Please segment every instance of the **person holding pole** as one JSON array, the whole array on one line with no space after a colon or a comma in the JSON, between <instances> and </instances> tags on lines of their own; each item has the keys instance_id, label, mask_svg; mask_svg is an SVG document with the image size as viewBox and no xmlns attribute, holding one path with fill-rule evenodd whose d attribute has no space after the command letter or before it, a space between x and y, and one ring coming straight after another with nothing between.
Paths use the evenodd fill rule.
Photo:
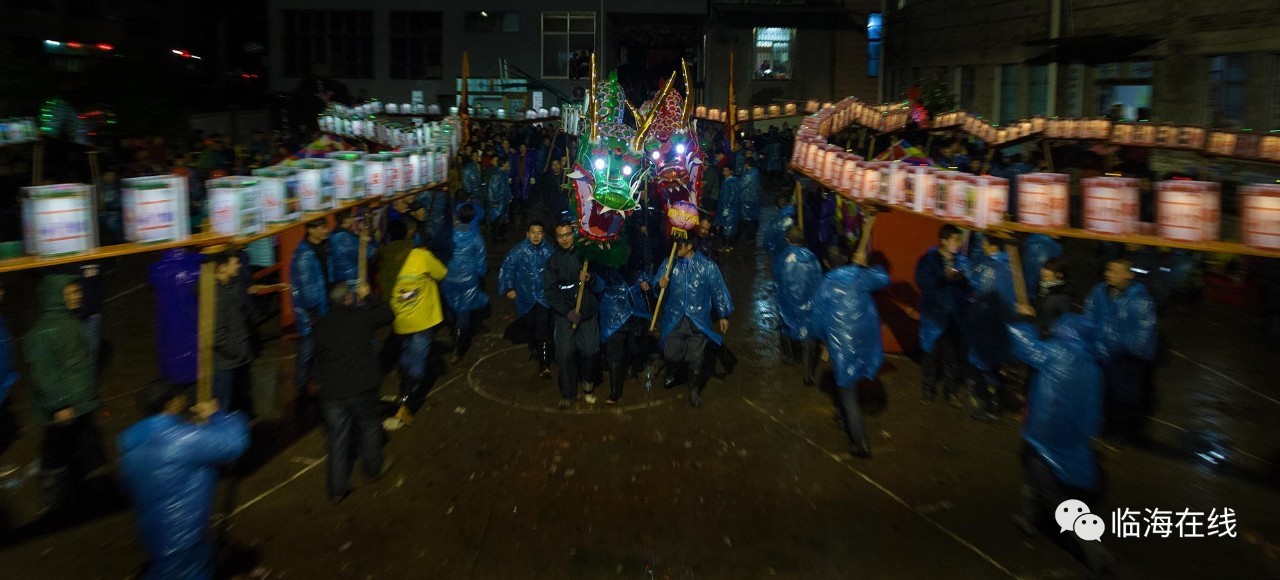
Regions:
<instances>
[{"instance_id":1,"label":"person holding pole","mask_svg":"<svg viewBox=\"0 0 1280 580\"><path fill-rule=\"evenodd\" d=\"M692 375L690 381L689 403L698 408L701 403L701 393L706 384L704 356L708 341L722 345L729 326L729 318L733 312L733 302L718 265L696 251L694 241L687 239L677 239L670 257L660 265L652 280L640 283L643 290L650 291L656 287L659 293L658 311L655 315L655 323L660 322L662 327L660 345L666 365L664 388L674 387L679 366L684 365ZM716 327L712 327L713 315L717 323Z\"/></svg>"},{"instance_id":2,"label":"person holding pole","mask_svg":"<svg viewBox=\"0 0 1280 580\"><path fill-rule=\"evenodd\" d=\"M296 397L299 402L310 400L309 386L313 375L314 355L314 342L311 332L313 323L328 312L327 293L328 286L333 277L332 260L329 255L328 237L329 231L325 220L317 219L306 223L305 237L294 252L289 271L291 299L298 333L298 354L295 363L295 377Z\"/></svg>"},{"instance_id":3,"label":"person holding pole","mask_svg":"<svg viewBox=\"0 0 1280 580\"><path fill-rule=\"evenodd\" d=\"M984 235L981 241L982 255L970 271L969 283L973 290L972 302L969 306L969 361L977 373L977 381L974 386L974 396L977 407L971 412L971 418L982 421L992 421L998 419L1003 384L1000 371L1003 364L1012 361L1008 332L1004 324L1014 316L1017 304L1026 302L1017 300L1019 286L1024 281L1019 277L1016 281L1009 253L1005 249L1005 241L993 235Z\"/></svg>"},{"instance_id":4,"label":"person holding pole","mask_svg":"<svg viewBox=\"0 0 1280 580\"><path fill-rule=\"evenodd\" d=\"M953 407L963 407L957 393L960 383L964 378L964 309L969 291L968 280L969 262L961 252L963 241L962 231L954 225L946 224L939 231L939 243L918 260L915 272L915 282L920 291L920 361L923 377L922 404L930 404L934 400L939 376L939 358L943 359L943 391L946 402Z\"/></svg>"},{"instance_id":5,"label":"person holding pole","mask_svg":"<svg viewBox=\"0 0 1280 580\"><path fill-rule=\"evenodd\" d=\"M555 228L556 249L548 259L542 275L542 288L554 316L553 338L561 400L558 406L562 409L570 409L577 397L580 381L589 403L594 401L593 388L584 378L592 377L593 365L600 346L599 309L596 294L603 290L603 285L598 278L588 272L588 262L579 255L575 247L573 225L563 222ZM591 291L585 291L588 283L592 284Z\"/></svg>"},{"instance_id":6,"label":"person holding pole","mask_svg":"<svg viewBox=\"0 0 1280 580\"><path fill-rule=\"evenodd\" d=\"M822 267L816 256L804 246L804 236L799 227L793 226L786 231L787 246L774 258L772 264L772 274L778 290L777 298L781 322L779 329L782 341L784 359L790 364L794 359L796 342L800 345L803 383L808 387L816 384L815 376L818 354L813 318L814 304L814 294L822 281Z\"/></svg>"},{"instance_id":7,"label":"person holding pole","mask_svg":"<svg viewBox=\"0 0 1280 580\"><path fill-rule=\"evenodd\" d=\"M814 307L813 318L816 335L826 343L830 355L838 399L850 441L849 452L856 457L870 457L871 452L857 397L858 387L864 383L875 381L883 361L883 352L880 319L872 293L883 289L889 285L889 276L882 266L867 267L866 244L862 244L853 257L854 265L830 264L835 268L826 275L813 298Z\"/></svg>"}]
</instances>

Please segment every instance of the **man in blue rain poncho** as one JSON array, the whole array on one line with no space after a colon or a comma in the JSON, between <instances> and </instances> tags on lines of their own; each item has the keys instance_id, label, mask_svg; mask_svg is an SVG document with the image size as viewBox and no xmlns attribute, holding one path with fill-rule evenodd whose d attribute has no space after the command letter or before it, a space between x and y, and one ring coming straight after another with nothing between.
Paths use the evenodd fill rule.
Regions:
<instances>
[{"instance_id":1,"label":"man in blue rain poncho","mask_svg":"<svg viewBox=\"0 0 1280 580\"><path fill-rule=\"evenodd\" d=\"M1131 262L1124 259L1113 259L1107 265L1103 282L1094 287L1086 299L1083 314L1092 320L1098 330L1097 353L1103 365L1106 380L1105 403L1107 431L1121 440L1133 440L1142 436L1143 406L1151 364L1155 358L1157 342L1157 319L1155 303L1144 285L1135 281Z\"/></svg>"},{"instance_id":2,"label":"man in blue rain poncho","mask_svg":"<svg viewBox=\"0 0 1280 580\"><path fill-rule=\"evenodd\" d=\"M1049 259L1062 257L1063 249L1060 243L1050 236L1042 234L1031 234L1022 240L1021 256L1022 260L1022 271L1028 294L1035 295L1039 287L1041 269Z\"/></svg>"},{"instance_id":3,"label":"man in blue rain poncho","mask_svg":"<svg viewBox=\"0 0 1280 580\"><path fill-rule=\"evenodd\" d=\"M520 319L515 325L527 331L532 356L538 363L540 377L551 378L551 354L550 350L551 322L548 303L543 292L542 275L547 261L553 250L552 245L544 241L544 225L536 220L531 220L527 226L526 239L519 242L508 252L500 268L498 279L498 292L515 301L516 312Z\"/></svg>"},{"instance_id":4,"label":"man in blue rain poncho","mask_svg":"<svg viewBox=\"0 0 1280 580\"><path fill-rule=\"evenodd\" d=\"M441 286L445 301L454 320L454 350L450 363L458 363L465 354L471 339L470 333L473 312L487 306L489 301L487 294L480 288L480 283L487 270L487 264L485 246L478 228L478 212L472 203L460 203L456 211L456 223L453 233L453 254L447 265L448 273Z\"/></svg>"},{"instance_id":5,"label":"man in blue rain poncho","mask_svg":"<svg viewBox=\"0 0 1280 580\"><path fill-rule=\"evenodd\" d=\"M689 401L695 408L701 405L700 395L706 383L704 356L708 340L722 346L729 326L729 318L733 311L733 302L720 271L716 264L697 252L692 240L676 240L676 261L671 268L669 277L662 277L667 271L667 259L660 264L651 281L642 282L641 288L646 291L660 292L659 288L667 288L666 295L660 316L661 337L660 344L666 364L665 389L674 386L678 367L683 364L691 375ZM717 323L716 328L712 326L713 316Z\"/></svg>"},{"instance_id":6,"label":"man in blue rain poncho","mask_svg":"<svg viewBox=\"0 0 1280 580\"><path fill-rule=\"evenodd\" d=\"M761 178L760 171L754 158L748 158L745 162L745 168L741 176L742 214L742 228L748 239L753 240L757 232L760 212Z\"/></svg>"},{"instance_id":7,"label":"man in blue rain poncho","mask_svg":"<svg viewBox=\"0 0 1280 580\"><path fill-rule=\"evenodd\" d=\"M480 161L482 155L479 151L475 151L466 161L462 169L462 183L466 201L481 201L484 197L483 182L481 170Z\"/></svg>"},{"instance_id":8,"label":"man in blue rain poncho","mask_svg":"<svg viewBox=\"0 0 1280 580\"><path fill-rule=\"evenodd\" d=\"M792 226L786 233L788 246L772 259L772 273L777 289L777 298L781 321L780 328L784 359L789 363L795 359L795 345L799 343L803 383L807 386L816 384L815 372L817 367L818 353L813 317L815 292L822 281L822 268L816 256L804 246L804 234L798 227Z\"/></svg>"},{"instance_id":9,"label":"man in blue rain poncho","mask_svg":"<svg viewBox=\"0 0 1280 580\"><path fill-rule=\"evenodd\" d=\"M1101 475L1091 445L1091 437L1098 435L1101 425L1102 374L1094 355L1095 325L1085 316L1066 313L1054 323L1048 339L1041 340L1038 327L1028 320L1008 325L1013 355L1036 370L1028 389L1028 410L1021 434L1026 444L1022 453L1023 480L1021 513L1015 516L1015 523L1030 536L1043 531L1056 537L1060 529L1052 516L1056 507L1066 500L1075 499L1096 507L1101 492ZM1077 541L1088 565L1096 574L1102 572L1113 563L1100 543L1080 540L1068 530L1069 541ZM1024 315L1031 311L1022 307Z\"/></svg>"},{"instance_id":10,"label":"man in blue rain poncho","mask_svg":"<svg viewBox=\"0 0 1280 580\"><path fill-rule=\"evenodd\" d=\"M336 214L336 221L338 225L330 234L328 240L333 267L333 278L329 283L346 282L354 283L359 277L358 265L359 261L359 239L358 222L349 210L342 210ZM366 259L372 259L376 251L376 246L371 240L366 246Z\"/></svg>"},{"instance_id":11,"label":"man in blue rain poncho","mask_svg":"<svg viewBox=\"0 0 1280 580\"><path fill-rule=\"evenodd\" d=\"M786 233L789 228L796 224L796 209L794 205L787 202L785 197L779 197L776 202L778 207L777 217L765 227L762 242L766 256L771 259L783 250L787 248Z\"/></svg>"},{"instance_id":12,"label":"man in blue rain poncho","mask_svg":"<svg viewBox=\"0 0 1280 580\"><path fill-rule=\"evenodd\" d=\"M603 286L599 301L600 339L605 352L606 367L610 377L610 393L606 401L606 405L614 405L619 402L630 361L639 359L643 350L641 342L645 339L646 324L650 317L648 303L639 284L629 283L624 275L616 268L602 268L598 273Z\"/></svg>"},{"instance_id":13,"label":"man in blue rain poncho","mask_svg":"<svg viewBox=\"0 0 1280 580\"><path fill-rule=\"evenodd\" d=\"M814 297L814 325L818 338L826 343L830 355L837 392L850 442L848 451L855 457L869 457L871 452L857 397L857 386L864 381L875 381L883 360L883 351L880 320L872 293L887 287L889 283L889 276L882 266L868 267L865 254L860 252L854 259L855 265L843 265L842 255L828 259L834 269L827 274Z\"/></svg>"},{"instance_id":14,"label":"man in blue rain poncho","mask_svg":"<svg viewBox=\"0 0 1280 580\"><path fill-rule=\"evenodd\" d=\"M931 404L936 394L936 385L939 378L939 358L943 358L943 394L948 404L957 407L963 406L956 392L964 376L965 339L963 334L965 307L969 291L968 280L969 262L961 252L963 237L961 229L947 223L940 228L938 245L931 249L918 261L915 272L915 282L920 291L920 361L923 377L922 403Z\"/></svg>"},{"instance_id":15,"label":"man in blue rain poncho","mask_svg":"<svg viewBox=\"0 0 1280 580\"><path fill-rule=\"evenodd\" d=\"M200 580L213 578L213 544L208 532L219 468L240 456L249 444L249 423L242 413L221 413L215 400L200 403L189 409L191 417L182 416L188 405L188 388L184 385L155 385L151 394L150 416L130 427L118 437L121 477L136 506L140 536L151 560L146 577L153 580Z\"/></svg>"},{"instance_id":16,"label":"man in blue rain poncho","mask_svg":"<svg viewBox=\"0 0 1280 580\"><path fill-rule=\"evenodd\" d=\"M1012 358L1005 323L1014 315L1016 302L1013 276L1009 256L1005 253L1002 241L992 236L984 236L981 241L983 256L972 266L969 283L973 290L973 299L969 305L968 328L970 334L969 349L969 361L977 373L977 381L974 386L974 396L978 405L971 414L972 418L984 421L996 420L999 416L1002 379L1000 374L1001 366Z\"/></svg>"},{"instance_id":17,"label":"man in blue rain poncho","mask_svg":"<svg viewBox=\"0 0 1280 580\"><path fill-rule=\"evenodd\" d=\"M295 380L296 396L298 400L307 400L311 398L309 387L314 372L314 339L311 332L313 323L328 312L327 296L328 287L333 279L332 261L327 242L329 231L324 220L318 219L307 223L305 227L305 238L296 248L290 265L289 278L293 311L299 336L297 358L295 362Z\"/></svg>"},{"instance_id":18,"label":"man in blue rain poncho","mask_svg":"<svg viewBox=\"0 0 1280 580\"><path fill-rule=\"evenodd\" d=\"M722 169L723 179L720 186L720 193L716 213L715 226L720 229L726 241L726 246L722 251L727 253L732 251L738 239L740 224L742 216L742 192L741 181L735 174L731 165L727 165Z\"/></svg>"},{"instance_id":19,"label":"man in blue rain poncho","mask_svg":"<svg viewBox=\"0 0 1280 580\"><path fill-rule=\"evenodd\" d=\"M500 157L498 161L501 165L491 173L487 186L487 202L490 240L496 242L505 242L508 219L508 208L511 197L510 161L504 157Z\"/></svg>"}]
</instances>

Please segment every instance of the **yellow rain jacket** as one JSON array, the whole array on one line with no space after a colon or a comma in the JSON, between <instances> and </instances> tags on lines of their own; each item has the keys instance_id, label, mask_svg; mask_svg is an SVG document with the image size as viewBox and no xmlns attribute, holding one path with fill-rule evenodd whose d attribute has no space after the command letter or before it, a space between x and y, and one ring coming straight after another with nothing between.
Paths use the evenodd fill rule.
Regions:
<instances>
[{"instance_id":1,"label":"yellow rain jacket","mask_svg":"<svg viewBox=\"0 0 1280 580\"><path fill-rule=\"evenodd\" d=\"M409 254L399 272L392 293L390 306L395 314L393 329L396 334L404 335L423 331L444 321L440 295L437 284L447 276L447 267L426 249L414 248Z\"/></svg>"}]
</instances>

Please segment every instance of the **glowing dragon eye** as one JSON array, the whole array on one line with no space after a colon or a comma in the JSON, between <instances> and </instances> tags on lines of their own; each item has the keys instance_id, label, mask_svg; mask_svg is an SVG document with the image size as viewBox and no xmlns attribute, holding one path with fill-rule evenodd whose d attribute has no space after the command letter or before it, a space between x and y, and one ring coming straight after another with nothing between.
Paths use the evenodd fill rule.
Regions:
<instances>
[{"instance_id":1,"label":"glowing dragon eye","mask_svg":"<svg viewBox=\"0 0 1280 580\"><path fill-rule=\"evenodd\" d=\"M606 167L606 162L601 158L597 158L594 162L594 166L596 170L602 170Z\"/></svg>"},{"instance_id":2,"label":"glowing dragon eye","mask_svg":"<svg viewBox=\"0 0 1280 580\"><path fill-rule=\"evenodd\" d=\"M661 157L661 155L659 151L654 151L652 154L652 158L655 160L659 160Z\"/></svg>"},{"instance_id":3,"label":"glowing dragon eye","mask_svg":"<svg viewBox=\"0 0 1280 580\"><path fill-rule=\"evenodd\" d=\"M677 154L684 154L686 150L685 145L683 144L679 144L676 146L676 150Z\"/></svg>"},{"instance_id":4,"label":"glowing dragon eye","mask_svg":"<svg viewBox=\"0 0 1280 580\"><path fill-rule=\"evenodd\" d=\"M632 171L632 170L631 166L627 165L622 168L622 175L627 176L631 175Z\"/></svg>"}]
</instances>

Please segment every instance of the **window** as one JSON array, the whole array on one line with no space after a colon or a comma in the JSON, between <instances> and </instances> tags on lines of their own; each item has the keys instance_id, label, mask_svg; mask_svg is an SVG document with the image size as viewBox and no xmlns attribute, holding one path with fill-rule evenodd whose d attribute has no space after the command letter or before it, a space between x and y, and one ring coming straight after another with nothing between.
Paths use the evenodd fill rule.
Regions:
<instances>
[{"instance_id":1,"label":"window","mask_svg":"<svg viewBox=\"0 0 1280 580\"><path fill-rule=\"evenodd\" d=\"M1027 117L1048 114L1048 65L1034 65L1027 68L1028 76Z\"/></svg>"},{"instance_id":2,"label":"window","mask_svg":"<svg viewBox=\"0 0 1280 580\"><path fill-rule=\"evenodd\" d=\"M1003 124L1020 120L1019 102L1021 85L1020 70L1020 65L1003 65L1001 69L1000 90L1000 104L999 123Z\"/></svg>"},{"instance_id":3,"label":"window","mask_svg":"<svg viewBox=\"0 0 1280 580\"><path fill-rule=\"evenodd\" d=\"M881 13L870 13L867 22L868 52L867 77L876 77L880 76L881 60L882 24L883 22Z\"/></svg>"},{"instance_id":4,"label":"window","mask_svg":"<svg viewBox=\"0 0 1280 580\"><path fill-rule=\"evenodd\" d=\"M285 76L297 77L315 74L340 78L373 78L373 17L371 11L355 11L283 10Z\"/></svg>"},{"instance_id":5,"label":"window","mask_svg":"<svg viewBox=\"0 0 1280 580\"><path fill-rule=\"evenodd\" d=\"M787 28L755 28L754 32L755 42L755 77L769 79L793 79L792 65L793 61L792 52L795 40L795 29Z\"/></svg>"},{"instance_id":6,"label":"window","mask_svg":"<svg viewBox=\"0 0 1280 580\"><path fill-rule=\"evenodd\" d=\"M596 18L594 12L542 12L542 74L543 78L576 79L588 78L590 71L590 57L595 49Z\"/></svg>"},{"instance_id":7,"label":"window","mask_svg":"<svg viewBox=\"0 0 1280 580\"><path fill-rule=\"evenodd\" d=\"M391 11L390 16L390 77L394 79L441 79L442 69L442 12L425 12Z\"/></svg>"},{"instance_id":8,"label":"window","mask_svg":"<svg viewBox=\"0 0 1280 580\"><path fill-rule=\"evenodd\" d=\"M1244 120L1245 104L1246 57L1242 54L1209 57L1209 80L1211 115L1212 122L1216 127L1231 121L1240 122Z\"/></svg>"},{"instance_id":9,"label":"window","mask_svg":"<svg viewBox=\"0 0 1280 580\"><path fill-rule=\"evenodd\" d=\"M975 107L975 89L976 71L974 66L961 66L960 71L959 102L959 108L970 111L973 111Z\"/></svg>"},{"instance_id":10,"label":"window","mask_svg":"<svg viewBox=\"0 0 1280 580\"><path fill-rule=\"evenodd\" d=\"M464 27L466 32L475 33L518 32L520 19L518 12L469 11L464 14Z\"/></svg>"}]
</instances>

